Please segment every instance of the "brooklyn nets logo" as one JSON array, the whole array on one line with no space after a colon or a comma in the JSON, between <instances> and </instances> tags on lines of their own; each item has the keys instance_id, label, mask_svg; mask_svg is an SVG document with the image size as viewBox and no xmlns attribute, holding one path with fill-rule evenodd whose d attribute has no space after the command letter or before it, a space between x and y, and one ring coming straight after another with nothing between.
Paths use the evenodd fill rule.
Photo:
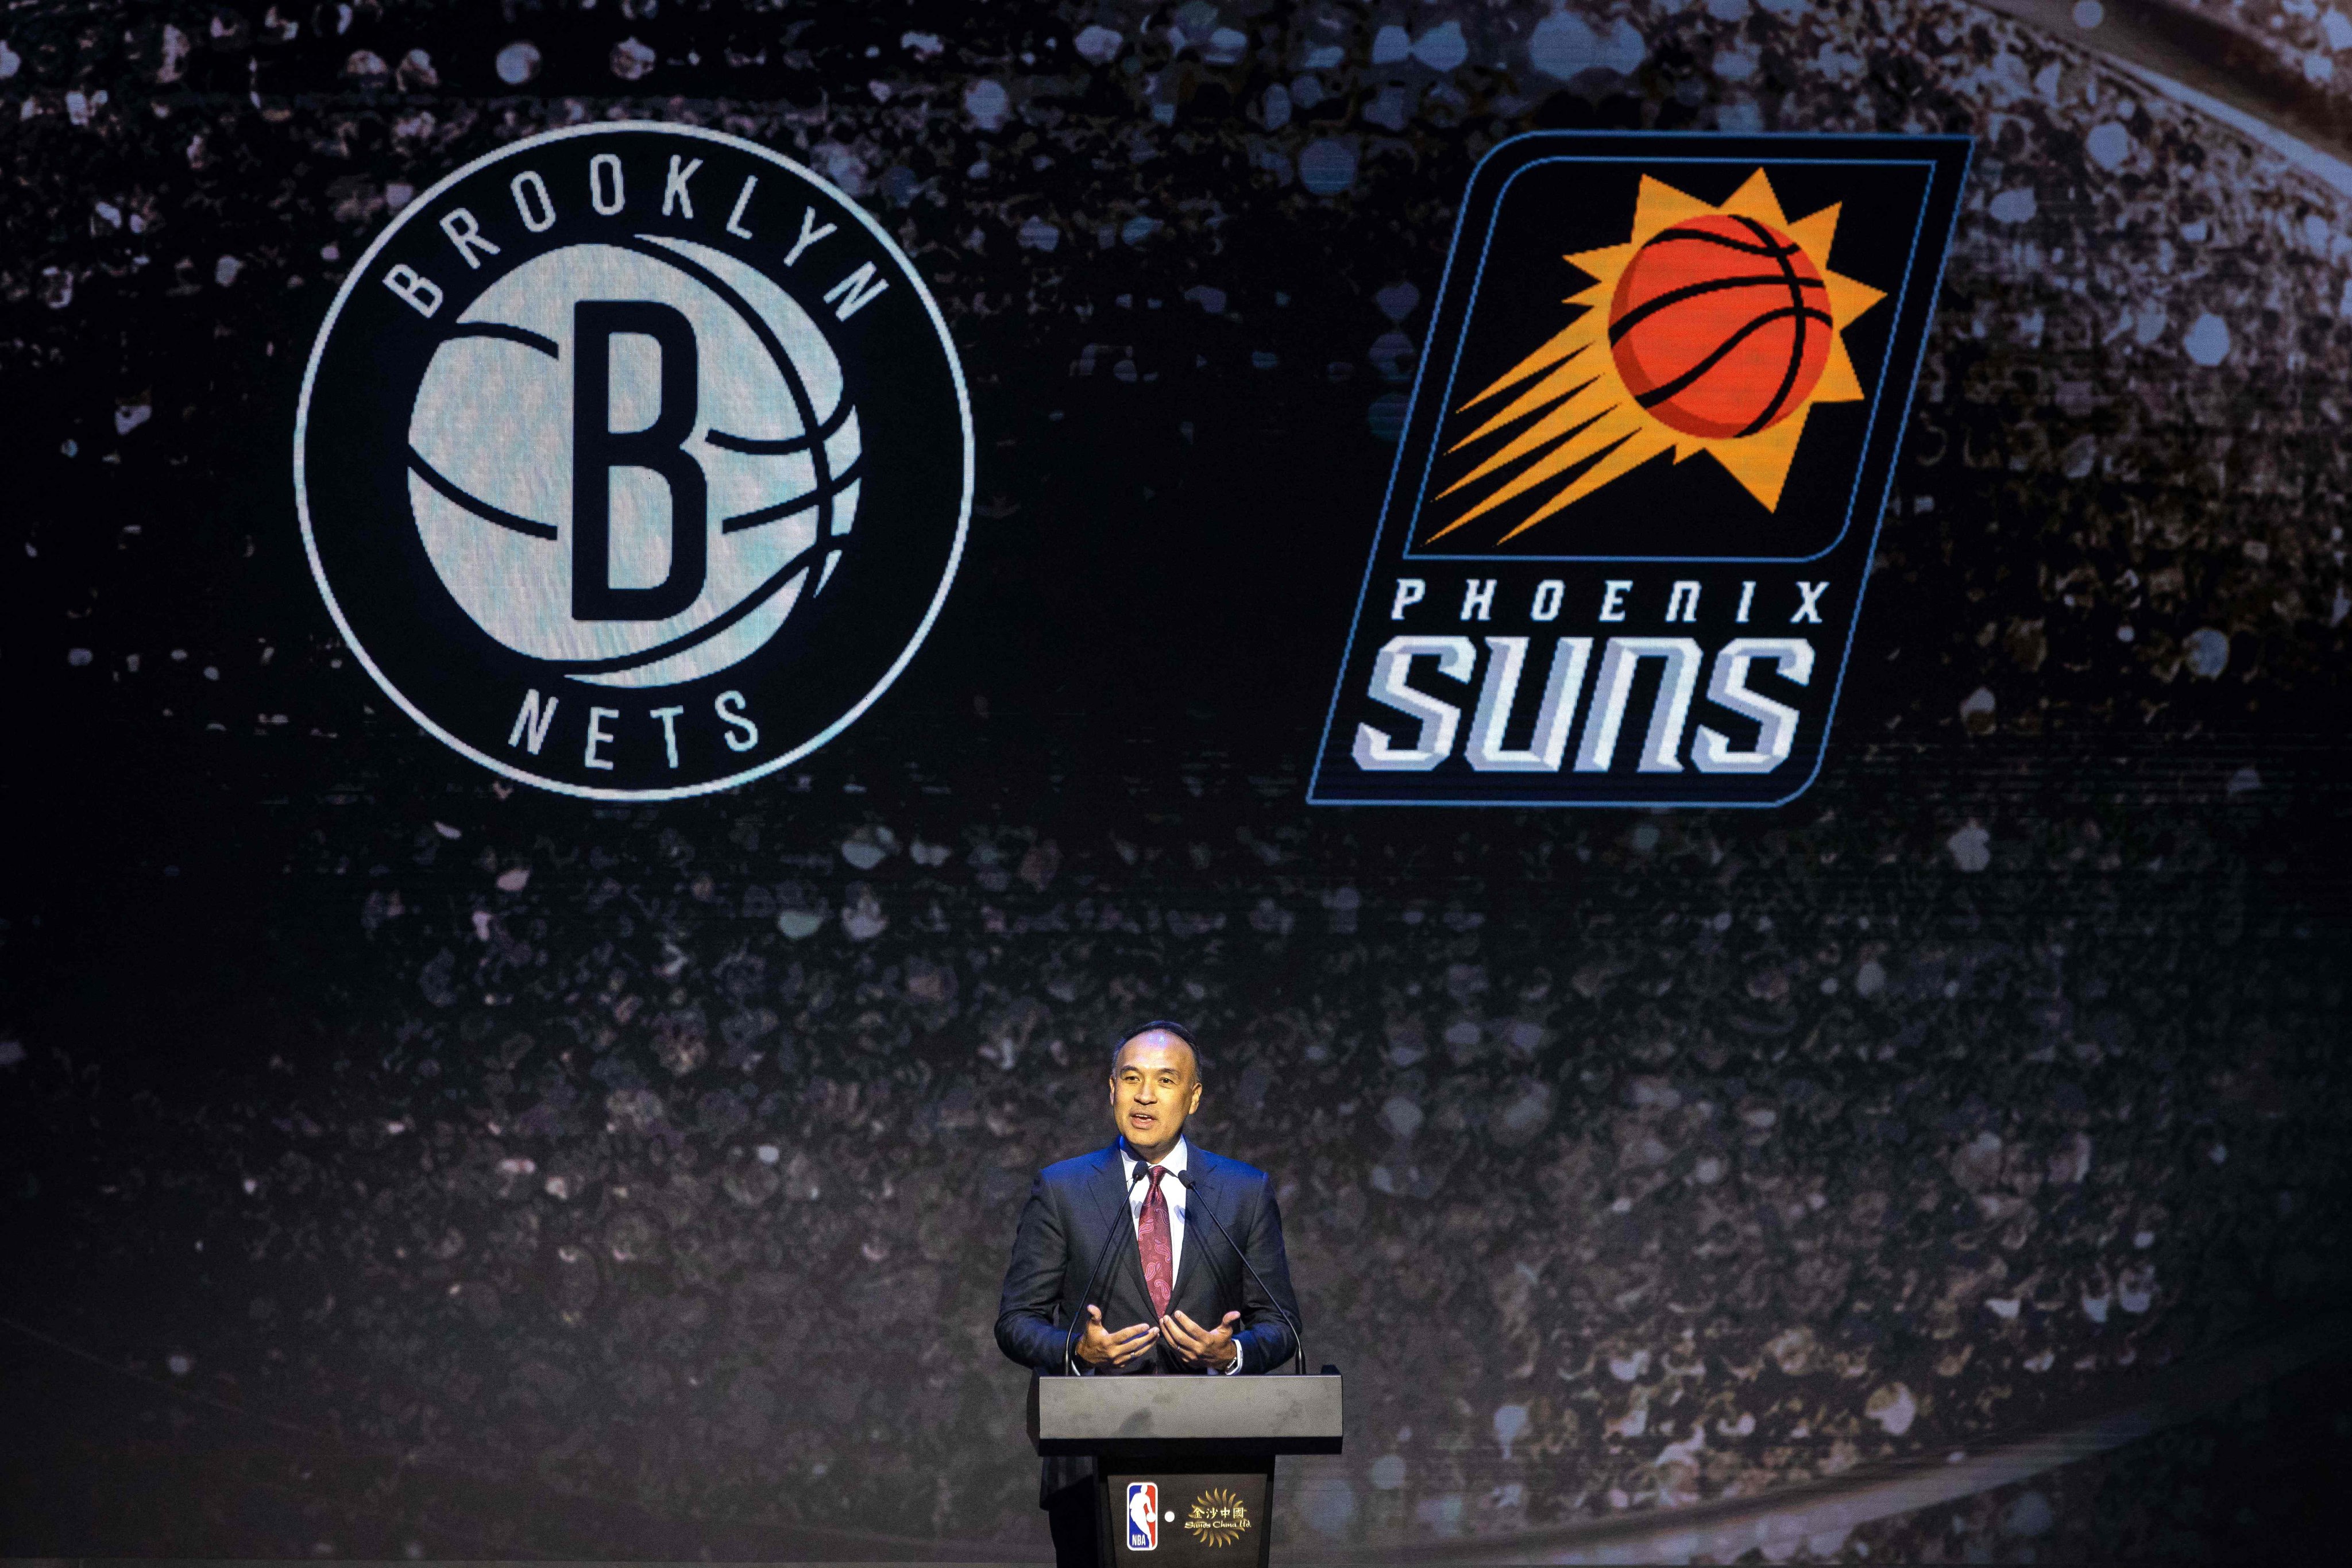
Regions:
<instances>
[{"instance_id":1,"label":"brooklyn nets logo","mask_svg":"<svg viewBox=\"0 0 2352 1568\"><path fill-rule=\"evenodd\" d=\"M804 757L855 721L906 667L939 613L961 552L970 509L972 440L962 373L936 306L905 256L855 203L803 168L753 143L693 127L594 125L531 138L470 163L409 205L350 273L314 345L297 422L296 487L313 574L351 647L389 696L439 739L501 773L574 795L656 800L730 787Z\"/></svg>"}]
</instances>

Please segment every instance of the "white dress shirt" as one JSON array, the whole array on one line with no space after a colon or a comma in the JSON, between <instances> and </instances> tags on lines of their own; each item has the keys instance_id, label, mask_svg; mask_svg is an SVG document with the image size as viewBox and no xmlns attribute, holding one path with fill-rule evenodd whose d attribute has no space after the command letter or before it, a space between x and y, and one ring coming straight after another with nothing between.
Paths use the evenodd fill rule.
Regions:
<instances>
[{"instance_id":1,"label":"white dress shirt","mask_svg":"<svg viewBox=\"0 0 2352 1568\"><path fill-rule=\"evenodd\" d=\"M1171 1280L1178 1276L1186 1234L1186 1202L1190 1194L1178 1177L1188 1169L1188 1143L1181 1136L1158 1164L1167 1173L1160 1178L1160 1189L1169 1210ZM1139 1168L1148 1169L1130 1151L1122 1135L1118 1146L1123 1179L1127 1182L1131 1221L1137 1231L1139 1248L1140 1217L1151 1187L1150 1179L1136 1180ZM1239 1372L1243 1357L1237 1345L1235 1356L1221 1370L1224 1375ZM1215 1322L1199 1325L1213 1331Z\"/></svg>"}]
</instances>

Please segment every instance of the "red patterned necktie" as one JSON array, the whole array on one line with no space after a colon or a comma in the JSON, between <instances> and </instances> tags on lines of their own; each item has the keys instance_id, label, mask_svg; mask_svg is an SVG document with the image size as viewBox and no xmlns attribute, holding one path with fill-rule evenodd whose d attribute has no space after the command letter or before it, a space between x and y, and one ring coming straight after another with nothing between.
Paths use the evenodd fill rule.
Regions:
<instances>
[{"instance_id":1,"label":"red patterned necktie","mask_svg":"<svg viewBox=\"0 0 2352 1568\"><path fill-rule=\"evenodd\" d=\"M1138 1234L1141 1262L1155 1319L1166 1316L1172 1293L1173 1273L1170 1211L1160 1185L1166 1167L1156 1165L1150 1168L1150 1186L1142 1208Z\"/></svg>"}]
</instances>

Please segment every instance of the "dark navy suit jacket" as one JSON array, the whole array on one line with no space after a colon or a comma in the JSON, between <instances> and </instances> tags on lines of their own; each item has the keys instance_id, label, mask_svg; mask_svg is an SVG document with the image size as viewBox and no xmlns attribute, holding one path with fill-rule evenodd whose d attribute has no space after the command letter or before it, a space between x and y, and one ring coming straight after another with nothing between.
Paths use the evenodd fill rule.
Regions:
<instances>
[{"instance_id":1,"label":"dark navy suit jacket","mask_svg":"<svg viewBox=\"0 0 2352 1568\"><path fill-rule=\"evenodd\" d=\"M1076 1326L1084 1323L1087 1279L1108 1242L1112 1247L1091 1300L1101 1308L1104 1326L1112 1331L1152 1321L1117 1143L1048 1167L1037 1174L1021 1216L1001 1297L995 1334L1003 1353L1041 1375L1062 1375ZM1267 1372L1291 1360L1297 1342L1274 1304L1300 1321L1289 1278L1276 1198L1267 1173L1189 1144L1187 1167L1195 1185L1184 1197L1187 1219L1170 1307L1207 1330L1232 1310L1243 1313L1235 1332L1243 1375ZM1065 1487L1092 1479L1091 1460L1046 1459L1040 1502ZM1181 1364L1164 1342L1117 1373L1210 1375ZM1251 1279L1225 1237L1201 1210L1213 1211L1274 1297Z\"/></svg>"}]
</instances>

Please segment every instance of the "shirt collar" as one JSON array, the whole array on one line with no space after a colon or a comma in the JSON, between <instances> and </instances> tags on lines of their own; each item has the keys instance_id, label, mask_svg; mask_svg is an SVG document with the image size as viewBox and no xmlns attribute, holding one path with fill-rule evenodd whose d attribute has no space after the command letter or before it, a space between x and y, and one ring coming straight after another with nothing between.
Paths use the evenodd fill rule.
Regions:
<instances>
[{"instance_id":1,"label":"shirt collar","mask_svg":"<svg viewBox=\"0 0 2352 1568\"><path fill-rule=\"evenodd\" d=\"M1188 1170L1188 1140L1181 1134L1178 1142L1159 1163L1168 1172L1171 1178ZM1129 1148L1122 1134L1118 1144L1118 1150L1122 1164L1122 1175L1130 1187L1135 1184L1137 1167L1141 1163Z\"/></svg>"}]
</instances>

